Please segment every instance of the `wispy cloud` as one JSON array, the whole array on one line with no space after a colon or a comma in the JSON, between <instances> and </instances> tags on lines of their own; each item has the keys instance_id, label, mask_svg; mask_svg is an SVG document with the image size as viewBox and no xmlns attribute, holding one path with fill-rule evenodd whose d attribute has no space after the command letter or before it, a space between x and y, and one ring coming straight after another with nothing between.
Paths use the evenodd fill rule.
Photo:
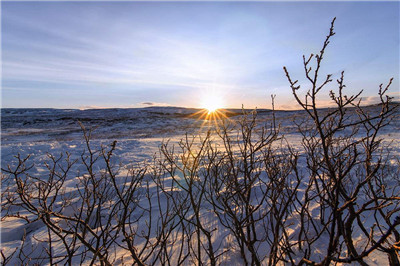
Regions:
<instances>
[{"instance_id":1,"label":"wispy cloud","mask_svg":"<svg viewBox=\"0 0 400 266\"><path fill-rule=\"evenodd\" d=\"M166 103L150 102L143 102L138 105L140 106L148 107L153 106L171 106L170 104Z\"/></svg>"}]
</instances>

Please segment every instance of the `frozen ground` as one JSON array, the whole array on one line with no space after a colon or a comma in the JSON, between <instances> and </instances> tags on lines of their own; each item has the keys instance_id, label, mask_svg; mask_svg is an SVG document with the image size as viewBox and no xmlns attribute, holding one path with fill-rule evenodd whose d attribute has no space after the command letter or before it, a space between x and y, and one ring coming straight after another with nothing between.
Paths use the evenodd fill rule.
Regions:
<instances>
[{"instance_id":1,"label":"frozen ground","mask_svg":"<svg viewBox=\"0 0 400 266\"><path fill-rule=\"evenodd\" d=\"M93 146L110 145L113 141L117 140L116 154L120 162L125 165L133 164L151 160L159 151L159 147L163 141L169 140L173 143L178 142L186 133L193 134L202 134L214 124L192 115L200 110L170 107L155 107L151 108L131 109L64 110L56 109L1 109L1 167L6 169L8 165L15 165L15 154L23 156L31 155L34 166L32 174L39 175L46 171L43 163L47 160L47 152L56 155L68 151L74 157L78 158L85 148L82 131L78 123L79 120L86 128L94 128L92 140ZM23 228L31 232L40 232L42 224L35 224L27 226L21 221L10 219L2 222L1 227L1 248L7 252L20 245L22 236ZM294 122L301 122L304 118L304 113L299 111L276 111L277 122L281 127L281 131L295 148L301 146L301 137L297 132ZM386 143L390 143L393 153L399 155L400 151L400 120L398 115L383 132L381 136ZM273 114L268 110L258 110L258 119L261 124L270 122ZM377 254L367 262L378 265L387 263L387 257ZM240 117L241 110L231 110L238 113L229 118L233 121L237 121ZM225 260L238 265L242 264L232 257Z\"/></svg>"},{"instance_id":2,"label":"frozen ground","mask_svg":"<svg viewBox=\"0 0 400 266\"><path fill-rule=\"evenodd\" d=\"M92 142L94 146L110 145L114 140L118 140L117 151L122 163L140 162L144 159L151 159L159 150L161 142L167 140L177 141L184 137L185 133L191 135L202 134L214 126L213 122L202 119L196 114L200 110L172 107L152 107L148 108L128 109L93 109L89 110L59 109L1 109L1 164L2 168L6 167L18 153L24 156L30 154L37 164L46 158L46 153L58 154L63 151L79 154L84 149L83 142L83 133L78 120L88 129L93 129ZM276 115L282 126L284 132L296 139L295 126L291 121L298 119L299 113L295 111L286 112L280 111ZM259 123L269 123L271 119L271 110L258 110ZM230 120L235 121L240 119L242 110L232 110L233 115Z\"/></svg>"}]
</instances>

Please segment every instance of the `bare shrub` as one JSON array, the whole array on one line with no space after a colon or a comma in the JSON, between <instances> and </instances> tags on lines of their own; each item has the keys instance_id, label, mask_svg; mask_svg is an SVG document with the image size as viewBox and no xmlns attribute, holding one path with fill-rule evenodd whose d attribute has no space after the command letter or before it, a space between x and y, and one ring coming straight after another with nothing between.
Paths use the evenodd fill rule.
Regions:
<instances>
[{"instance_id":1,"label":"bare shrub","mask_svg":"<svg viewBox=\"0 0 400 266\"><path fill-rule=\"evenodd\" d=\"M91 131L87 131L82 125L86 148L79 159L71 160L70 154L56 156L48 155L49 161L46 165L48 172L48 177L41 176L37 177L29 174L29 168L26 164L28 158L24 159L17 156L17 164L14 169L3 169L14 182L14 186L10 186L3 195L3 206L7 211L3 219L7 217L17 217L24 220L29 224L40 222L44 224L48 231L48 237L39 240L45 244L39 255L33 251L27 255L24 246L27 237L22 238L23 245L17 252L21 264L26 264L25 260L29 258L29 263L71 264L84 263L107 265L132 261L139 265L153 264L172 255L167 252L165 244L171 232L175 228L172 210L168 204L168 200L163 202L159 201L153 202L148 183L157 178L157 172L151 172L146 176L147 167L131 168L127 170L125 177L120 174L121 167L113 163L112 157L116 146L116 141L112 143L110 147L102 147L98 150L93 150L90 144ZM73 165L78 163L82 168L81 172L75 177L71 171ZM153 218L153 204L158 204L160 218ZM77 183L72 187L66 183L72 181ZM57 249L52 248L55 244L63 246ZM35 238L38 234L34 234L30 237ZM47 256L42 255L45 250ZM9 261L8 257L3 262ZM158 193L157 198L162 197Z\"/></svg>"},{"instance_id":2,"label":"bare shrub","mask_svg":"<svg viewBox=\"0 0 400 266\"><path fill-rule=\"evenodd\" d=\"M386 93L393 79L385 86L381 85L378 92L380 103L373 108L362 107L360 96L362 91L355 95L348 96L344 94L344 71L337 80L338 92L330 91L329 95L335 106L327 109L320 109L317 105L318 94L332 81L332 75L328 75L320 81L319 72L325 51L334 32L334 19L327 37L320 52L307 58L303 55L304 74L311 85L303 101L298 93L300 86L293 80L285 67L284 69L296 100L306 113L311 123L298 124L298 131L303 135L303 147L306 156L309 180L304 198L299 202L302 206L300 214L302 224L299 239L299 249L304 251L303 262L311 264L317 262L322 265L329 265L332 261L349 263L355 261L365 266L364 258L377 249L389 254L393 266L399 264L395 246L388 236L393 235L398 244L398 232L395 228L400 222L399 217L394 217L399 210L398 185L391 185L392 179L388 173L390 154L385 153L387 146L379 136L383 128L388 125L395 114L396 107ZM327 242L323 256L318 259L311 251L322 241ZM316 62L314 67L310 66L314 57ZM318 212L312 213L316 203ZM367 217L375 217L371 224ZM359 236L363 239L357 241Z\"/></svg>"}]
</instances>

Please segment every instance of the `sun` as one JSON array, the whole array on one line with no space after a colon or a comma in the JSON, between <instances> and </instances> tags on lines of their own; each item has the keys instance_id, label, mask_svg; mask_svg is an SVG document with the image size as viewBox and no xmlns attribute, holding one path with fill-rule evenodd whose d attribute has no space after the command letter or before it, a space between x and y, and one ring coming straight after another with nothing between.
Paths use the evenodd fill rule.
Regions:
<instances>
[{"instance_id":1,"label":"sun","mask_svg":"<svg viewBox=\"0 0 400 266\"><path fill-rule=\"evenodd\" d=\"M224 121L229 120L229 116L230 112L227 110L225 105L226 95L220 91L216 90L203 90L202 94L199 102L200 110L190 115L192 117L198 120L202 120L202 124L200 128L203 128L203 126L209 127L213 126L217 127L221 125Z\"/></svg>"},{"instance_id":2,"label":"sun","mask_svg":"<svg viewBox=\"0 0 400 266\"><path fill-rule=\"evenodd\" d=\"M204 96L201 103L202 107L203 108L207 110L209 115L210 114L213 113L219 109L223 108L223 101L221 96L217 94L213 93L211 93L209 94Z\"/></svg>"}]
</instances>

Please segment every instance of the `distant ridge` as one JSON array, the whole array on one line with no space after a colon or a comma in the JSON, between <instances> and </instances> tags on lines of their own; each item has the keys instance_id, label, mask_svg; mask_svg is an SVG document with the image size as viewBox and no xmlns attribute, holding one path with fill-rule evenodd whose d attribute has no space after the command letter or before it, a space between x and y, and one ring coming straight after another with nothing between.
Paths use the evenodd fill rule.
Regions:
<instances>
[{"instance_id":1,"label":"distant ridge","mask_svg":"<svg viewBox=\"0 0 400 266\"><path fill-rule=\"evenodd\" d=\"M186 110L195 111L206 110L203 108L192 107L170 106L147 106L145 107L117 107L95 108L64 108L42 107L1 107L0 110L33 110L40 111L40 110L47 111L53 110L76 111L94 111L109 110L107 111L114 110ZM243 111L248 112L255 110L259 113L263 113L272 111L272 109L264 108L253 108L255 109L249 108L222 108L218 110L223 110L229 112L238 113L242 114ZM276 109L275 111L285 112L290 111L299 111L304 110L300 107L297 109ZM377 103L373 104L363 105L361 107L365 108L381 106L383 103ZM389 105L400 105L400 101L392 101ZM320 110L334 108L334 107L322 107L318 109L322 109Z\"/></svg>"}]
</instances>

